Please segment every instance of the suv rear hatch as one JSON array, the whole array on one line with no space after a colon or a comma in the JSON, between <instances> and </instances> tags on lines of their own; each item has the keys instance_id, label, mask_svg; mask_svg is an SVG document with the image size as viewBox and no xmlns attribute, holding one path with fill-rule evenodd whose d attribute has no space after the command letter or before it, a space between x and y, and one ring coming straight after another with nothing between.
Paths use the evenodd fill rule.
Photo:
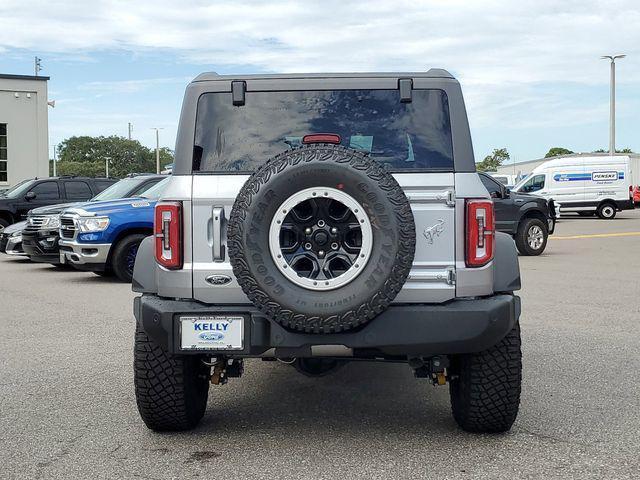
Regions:
<instances>
[{"instance_id":1,"label":"suv rear hatch","mask_svg":"<svg viewBox=\"0 0 640 480\"><path fill-rule=\"evenodd\" d=\"M247 82L212 81L198 100L193 151L192 220L193 298L207 303L224 304L248 303L247 299L234 278L226 249L226 223L239 190L255 169L274 155L299 145L306 134L331 133L339 135L344 146L367 152L392 172L408 197L415 217L417 242L415 257L410 276L394 303L440 303L455 297L456 236L453 146L447 94L441 89L420 87L420 81L428 83L426 79L407 79L410 89L397 87L407 84L398 78L338 78L330 80L271 80Z\"/></svg>"}]
</instances>

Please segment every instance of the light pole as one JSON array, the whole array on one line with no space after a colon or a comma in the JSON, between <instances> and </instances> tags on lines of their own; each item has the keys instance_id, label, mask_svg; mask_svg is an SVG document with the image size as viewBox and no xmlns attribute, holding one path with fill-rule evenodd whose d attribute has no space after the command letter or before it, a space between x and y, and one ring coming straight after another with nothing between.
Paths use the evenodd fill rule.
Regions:
<instances>
[{"instance_id":1,"label":"light pole","mask_svg":"<svg viewBox=\"0 0 640 480\"><path fill-rule=\"evenodd\" d=\"M156 174L160 174L160 157L159 138L159 130L161 130L164 128L156 127L151 128L151 129L156 131Z\"/></svg>"},{"instance_id":2,"label":"light pole","mask_svg":"<svg viewBox=\"0 0 640 480\"><path fill-rule=\"evenodd\" d=\"M610 59L610 128L609 151L610 155L615 155L615 60L626 57L625 53L624 54L608 55L601 56L601 59Z\"/></svg>"},{"instance_id":3,"label":"light pole","mask_svg":"<svg viewBox=\"0 0 640 480\"><path fill-rule=\"evenodd\" d=\"M53 145L50 146L53 148L53 177L56 177L57 175L57 163L56 156L57 144Z\"/></svg>"}]
</instances>

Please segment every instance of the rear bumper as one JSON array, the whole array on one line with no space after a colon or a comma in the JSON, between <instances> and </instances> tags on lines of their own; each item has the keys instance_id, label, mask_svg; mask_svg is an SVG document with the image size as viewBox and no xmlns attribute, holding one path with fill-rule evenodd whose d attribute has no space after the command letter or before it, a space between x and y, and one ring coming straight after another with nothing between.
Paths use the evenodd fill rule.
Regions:
<instances>
[{"instance_id":1,"label":"rear bumper","mask_svg":"<svg viewBox=\"0 0 640 480\"><path fill-rule=\"evenodd\" d=\"M98 244L82 243L74 241L60 239L59 244L59 257L61 263L68 263L81 270L98 271L104 270L107 262L111 244Z\"/></svg>"},{"instance_id":2,"label":"rear bumper","mask_svg":"<svg viewBox=\"0 0 640 480\"><path fill-rule=\"evenodd\" d=\"M297 357L326 356L318 352L336 351L332 346L343 347L355 357L398 356L416 355L429 356L440 354L456 354L482 351L496 344L512 329L520 315L520 297L506 294L489 297L465 300L454 300L442 305L417 304L413 305L394 305L358 330L335 334L308 334L289 331L267 318L260 312L247 306L230 306L208 305L193 301L181 301L162 298L154 295L143 295L134 299L134 313L137 322L151 339L171 353L180 354L251 356ZM231 351L185 351L180 349L179 318L182 314L192 315L209 315L232 314L241 315L245 318L244 349Z\"/></svg>"}]
</instances>

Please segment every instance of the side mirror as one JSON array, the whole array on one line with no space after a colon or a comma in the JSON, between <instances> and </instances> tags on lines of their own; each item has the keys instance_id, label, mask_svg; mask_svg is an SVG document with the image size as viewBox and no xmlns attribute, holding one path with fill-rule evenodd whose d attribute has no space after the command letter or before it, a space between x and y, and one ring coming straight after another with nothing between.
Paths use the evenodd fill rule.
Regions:
<instances>
[{"instance_id":1,"label":"side mirror","mask_svg":"<svg viewBox=\"0 0 640 480\"><path fill-rule=\"evenodd\" d=\"M510 189L505 187L503 191L503 198L509 198L511 191Z\"/></svg>"},{"instance_id":2,"label":"side mirror","mask_svg":"<svg viewBox=\"0 0 640 480\"><path fill-rule=\"evenodd\" d=\"M29 201L34 200L37 196L33 191L29 191L25 196L25 200Z\"/></svg>"}]
</instances>

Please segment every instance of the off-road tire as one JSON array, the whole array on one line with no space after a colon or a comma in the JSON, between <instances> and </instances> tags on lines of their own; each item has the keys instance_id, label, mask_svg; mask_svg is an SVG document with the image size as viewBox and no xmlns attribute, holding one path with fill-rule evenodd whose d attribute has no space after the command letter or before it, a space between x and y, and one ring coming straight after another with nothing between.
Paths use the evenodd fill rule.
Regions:
<instances>
[{"instance_id":1,"label":"off-road tire","mask_svg":"<svg viewBox=\"0 0 640 480\"><path fill-rule=\"evenodd\" d=\"M171 356L160 346L151 340L138 325L135 336L134 357L134 380L137 405L140 414L147 427L155 431L178 431L192 429L198 424L205 412L208 396L210 368L205 366L198 356Z\"/></svg>"},{"instance_id":2,"label":"off-road tire","mask_svg":"<svg viewBox=\"0 0 640 480\"><path fill-rule=\"evenodd\" d=\"M133 272L128 269L127 261L127 256L131 247L135 246L139 246L143 239L149 235L141 234L130 234L119 240L115 247L109 264L104 268L112 270L114 275L121 281L127 283L131 283L133 274Z\"/></svg>"},{"instance_id":3,"label":"off-road tire","mask_svg":"<svg viewBox=\"0 0 640 480\"><path fill-rule=\"evenodd\" d=\"M414 256L416 237L414 220L410 205L402 189L392 175L367 154L337 145L313 144L283 152L262 165L246 182L237 196L230 217L227 231L229 255L234 274L241 288L254 305L271 319L288 329L310 333L332 333L349 330L364 324L386 309L402 288L410 271ZM270 253L268 238L270 222L278 209L287 198L305 188L331 187L340 189L358 201L373 225L373 245L370 259L353 281L330 291L313 291L293 283L280 272Z\"/></svg>"},{"instance_id":4,"label":"off-road tire","mask_svg":"<svg viewBox=\"0 0 640 480\"><path fill-rule=\"evenodd\" d=\"M470 432L483 433L496 433L509 431L517 416L520 400L522 372L520 327L517 323L512 330L496 345L480 353L453 356L450 371L450 395L454 419L462 429Z\"/></svg>"},{"instance_id":5,"label":"off-road tire","mask_svg":"<svg viewBox=\"0 0 640 480\"><path fill-rule=\"evenodd\" d=\"M605 202L599 205L596 212L599 218L603 219L608 220L615 218L617 212L616 207L613 203L609 202Z\"/></svg>"},{"instance_id":6,"label":"off-road tire","mask_svg":"<svg viewBox=\"0 0 640 480\"><path fill-rule=\"evenodd\" d=\"M527 218L520 223L514 239L518 250L522 256L537 256L543 253L546 248L548 237L548 227L543 221L537 218ZM543 241L540 248L536 249L531 246L528 241L529 230L537 225L542 231L543 237Z\"/></svg>"}]
</instances>

